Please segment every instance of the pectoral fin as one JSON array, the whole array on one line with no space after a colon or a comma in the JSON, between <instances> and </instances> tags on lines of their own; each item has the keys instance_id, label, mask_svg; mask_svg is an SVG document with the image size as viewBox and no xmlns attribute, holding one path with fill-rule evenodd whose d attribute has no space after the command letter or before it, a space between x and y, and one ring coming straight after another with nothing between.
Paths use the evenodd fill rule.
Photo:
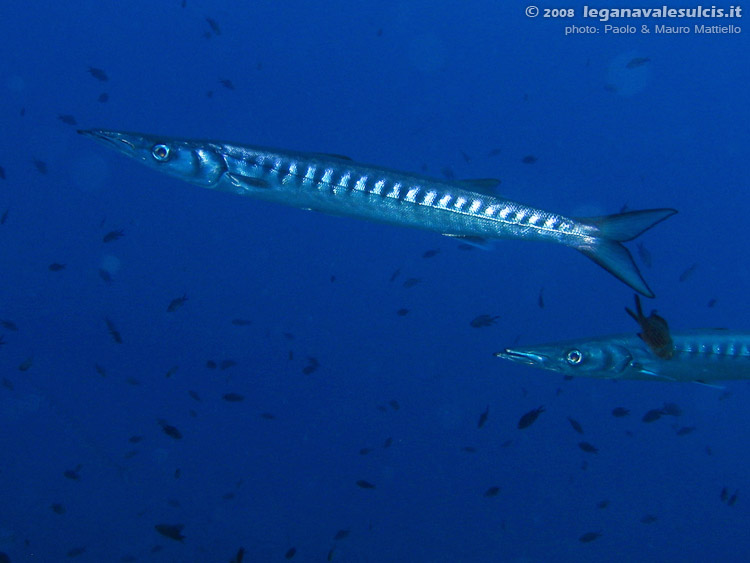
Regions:
<instances>
[{"instance_id":1,"label":"pectoral fin","mask_svg":"<svg viewBox=\"0 0 750 563\"><path fill-rule=\"evenodd\" d=\"M265 180L233 173L226 173L225 176L236 186L244 189L271 188L270 184Z\"/></svg>"}]
</instances>

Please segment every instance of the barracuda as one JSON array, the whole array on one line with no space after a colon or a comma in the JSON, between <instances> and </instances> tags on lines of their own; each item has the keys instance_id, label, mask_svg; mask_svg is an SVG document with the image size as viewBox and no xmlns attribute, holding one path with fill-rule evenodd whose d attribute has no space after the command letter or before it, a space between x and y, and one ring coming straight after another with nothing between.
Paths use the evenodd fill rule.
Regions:
<instances>
[{"instance_id":1,"label":"barracuda","mask_svg":"<svg viewBox=\"0 0 750 563\"><path fill-rule=\"evenodd\" d=\"M496 357L572 376L618 379L629 379L671 381L691 381L705 383L723 380L750 379L750 334L717 329L672 334L674 354L668 359L658 357L642 339L635 335L620 335L516 348L509 348L495 354Z\"/></svg>"},{"instance_id":2,"label":"barracuda","mask_svg":"<svg viewBox=\"0 0 750 563\"><path fill-rule=\"evenodd\" d=\"M79 132L169 175L203 187L327 213L429 230L482 245L485 241L493 239L517 239L554 242L578 250L635 290L649 298L653 295L628 251L621 243L635 238L653 226L677 212L672 209L652 209L584 219L574 219L504 199L481 191L498 184L497 180L444 181L355 162L341 156L287 151L213 141L178 139L143 134L101 130L86 130Z\"/></svg>"}]
</instances>

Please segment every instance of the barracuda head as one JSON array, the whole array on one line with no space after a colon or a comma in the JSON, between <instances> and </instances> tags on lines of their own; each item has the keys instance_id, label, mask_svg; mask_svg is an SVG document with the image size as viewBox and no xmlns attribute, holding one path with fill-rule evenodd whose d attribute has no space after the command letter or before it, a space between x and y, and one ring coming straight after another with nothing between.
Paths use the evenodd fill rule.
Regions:
<instances>
[{"instance_id":1,"label":"barracuda head","mask_svg":"<svg viewBox=\"0 0 750 563\"><path fill-rule=\"evenodd\" d=\"M91 137L104 144L130 157L171 176L205 187L211 187L217 184L226 170L226 165L220 152L214 149L211 144L136 133L100 130L78 130L80 134Z\"/></svg>"},{"instance_id":2,"label":"barracuda head","mask_svg":"<svg viewBox=\"0 0 750 563\"><path fill-rule=\"evenodd\" d=\"M518 348L509 348L494 354L496 357L572 376L607 378L628 378L637 374L639 368L634 362L633 356L627 347L617 342L591 340L593 341L576 341Z\"/></svg>"}]
</instances>

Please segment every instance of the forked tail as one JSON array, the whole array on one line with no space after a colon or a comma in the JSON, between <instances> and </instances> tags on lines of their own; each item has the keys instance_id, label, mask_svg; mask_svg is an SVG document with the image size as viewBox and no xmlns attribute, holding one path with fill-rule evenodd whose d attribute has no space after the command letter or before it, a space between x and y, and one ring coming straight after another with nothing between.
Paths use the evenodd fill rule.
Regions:
<instances>
[{"instance_id":1,"label":"forked tail","mask_svg":"<svg viewBox=\"0 0 750 563\"><path fill-rule=\"evenodd\" d=\"M643 278L629 251L621 243L635 239L647 230L675 214L677 210L665 208L628 212L600 217L579 219L583 223L597 227L598 235L585 244L575 248L632 288L646 297L653 298L654 295Z\"/></svg>"}]
</instances>

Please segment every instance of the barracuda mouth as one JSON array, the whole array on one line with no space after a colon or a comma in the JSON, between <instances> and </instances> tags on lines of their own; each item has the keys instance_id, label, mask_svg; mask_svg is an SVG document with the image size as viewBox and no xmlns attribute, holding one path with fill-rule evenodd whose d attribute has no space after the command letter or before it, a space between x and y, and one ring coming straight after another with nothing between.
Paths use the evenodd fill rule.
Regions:
<instances>
[{"instance_id":1,"label":"barracuda mouth","mask_svg":"<svg viewBox=\"0 0 750 563\"><path fill-rule=\"evenodd\" d=\"M119 151L129 154L136 149L135 145L126 138L123 134L109 131L92 129L93 130L77 130L78 133L85 136L90 137Z\"/></svg>"},{"instance_id":2,"label":"barracuda mouth","mask_svg":"<svg viewBox=\"0 0 750 563\"><path fill-rule=\"evenodd\" d=\"M526 352L510 349L506 349L500 352L496 352L493 356L500 358L528 365L543 365L547 358L542 355L530 352Z\"/></svg>"}]
</instances>

